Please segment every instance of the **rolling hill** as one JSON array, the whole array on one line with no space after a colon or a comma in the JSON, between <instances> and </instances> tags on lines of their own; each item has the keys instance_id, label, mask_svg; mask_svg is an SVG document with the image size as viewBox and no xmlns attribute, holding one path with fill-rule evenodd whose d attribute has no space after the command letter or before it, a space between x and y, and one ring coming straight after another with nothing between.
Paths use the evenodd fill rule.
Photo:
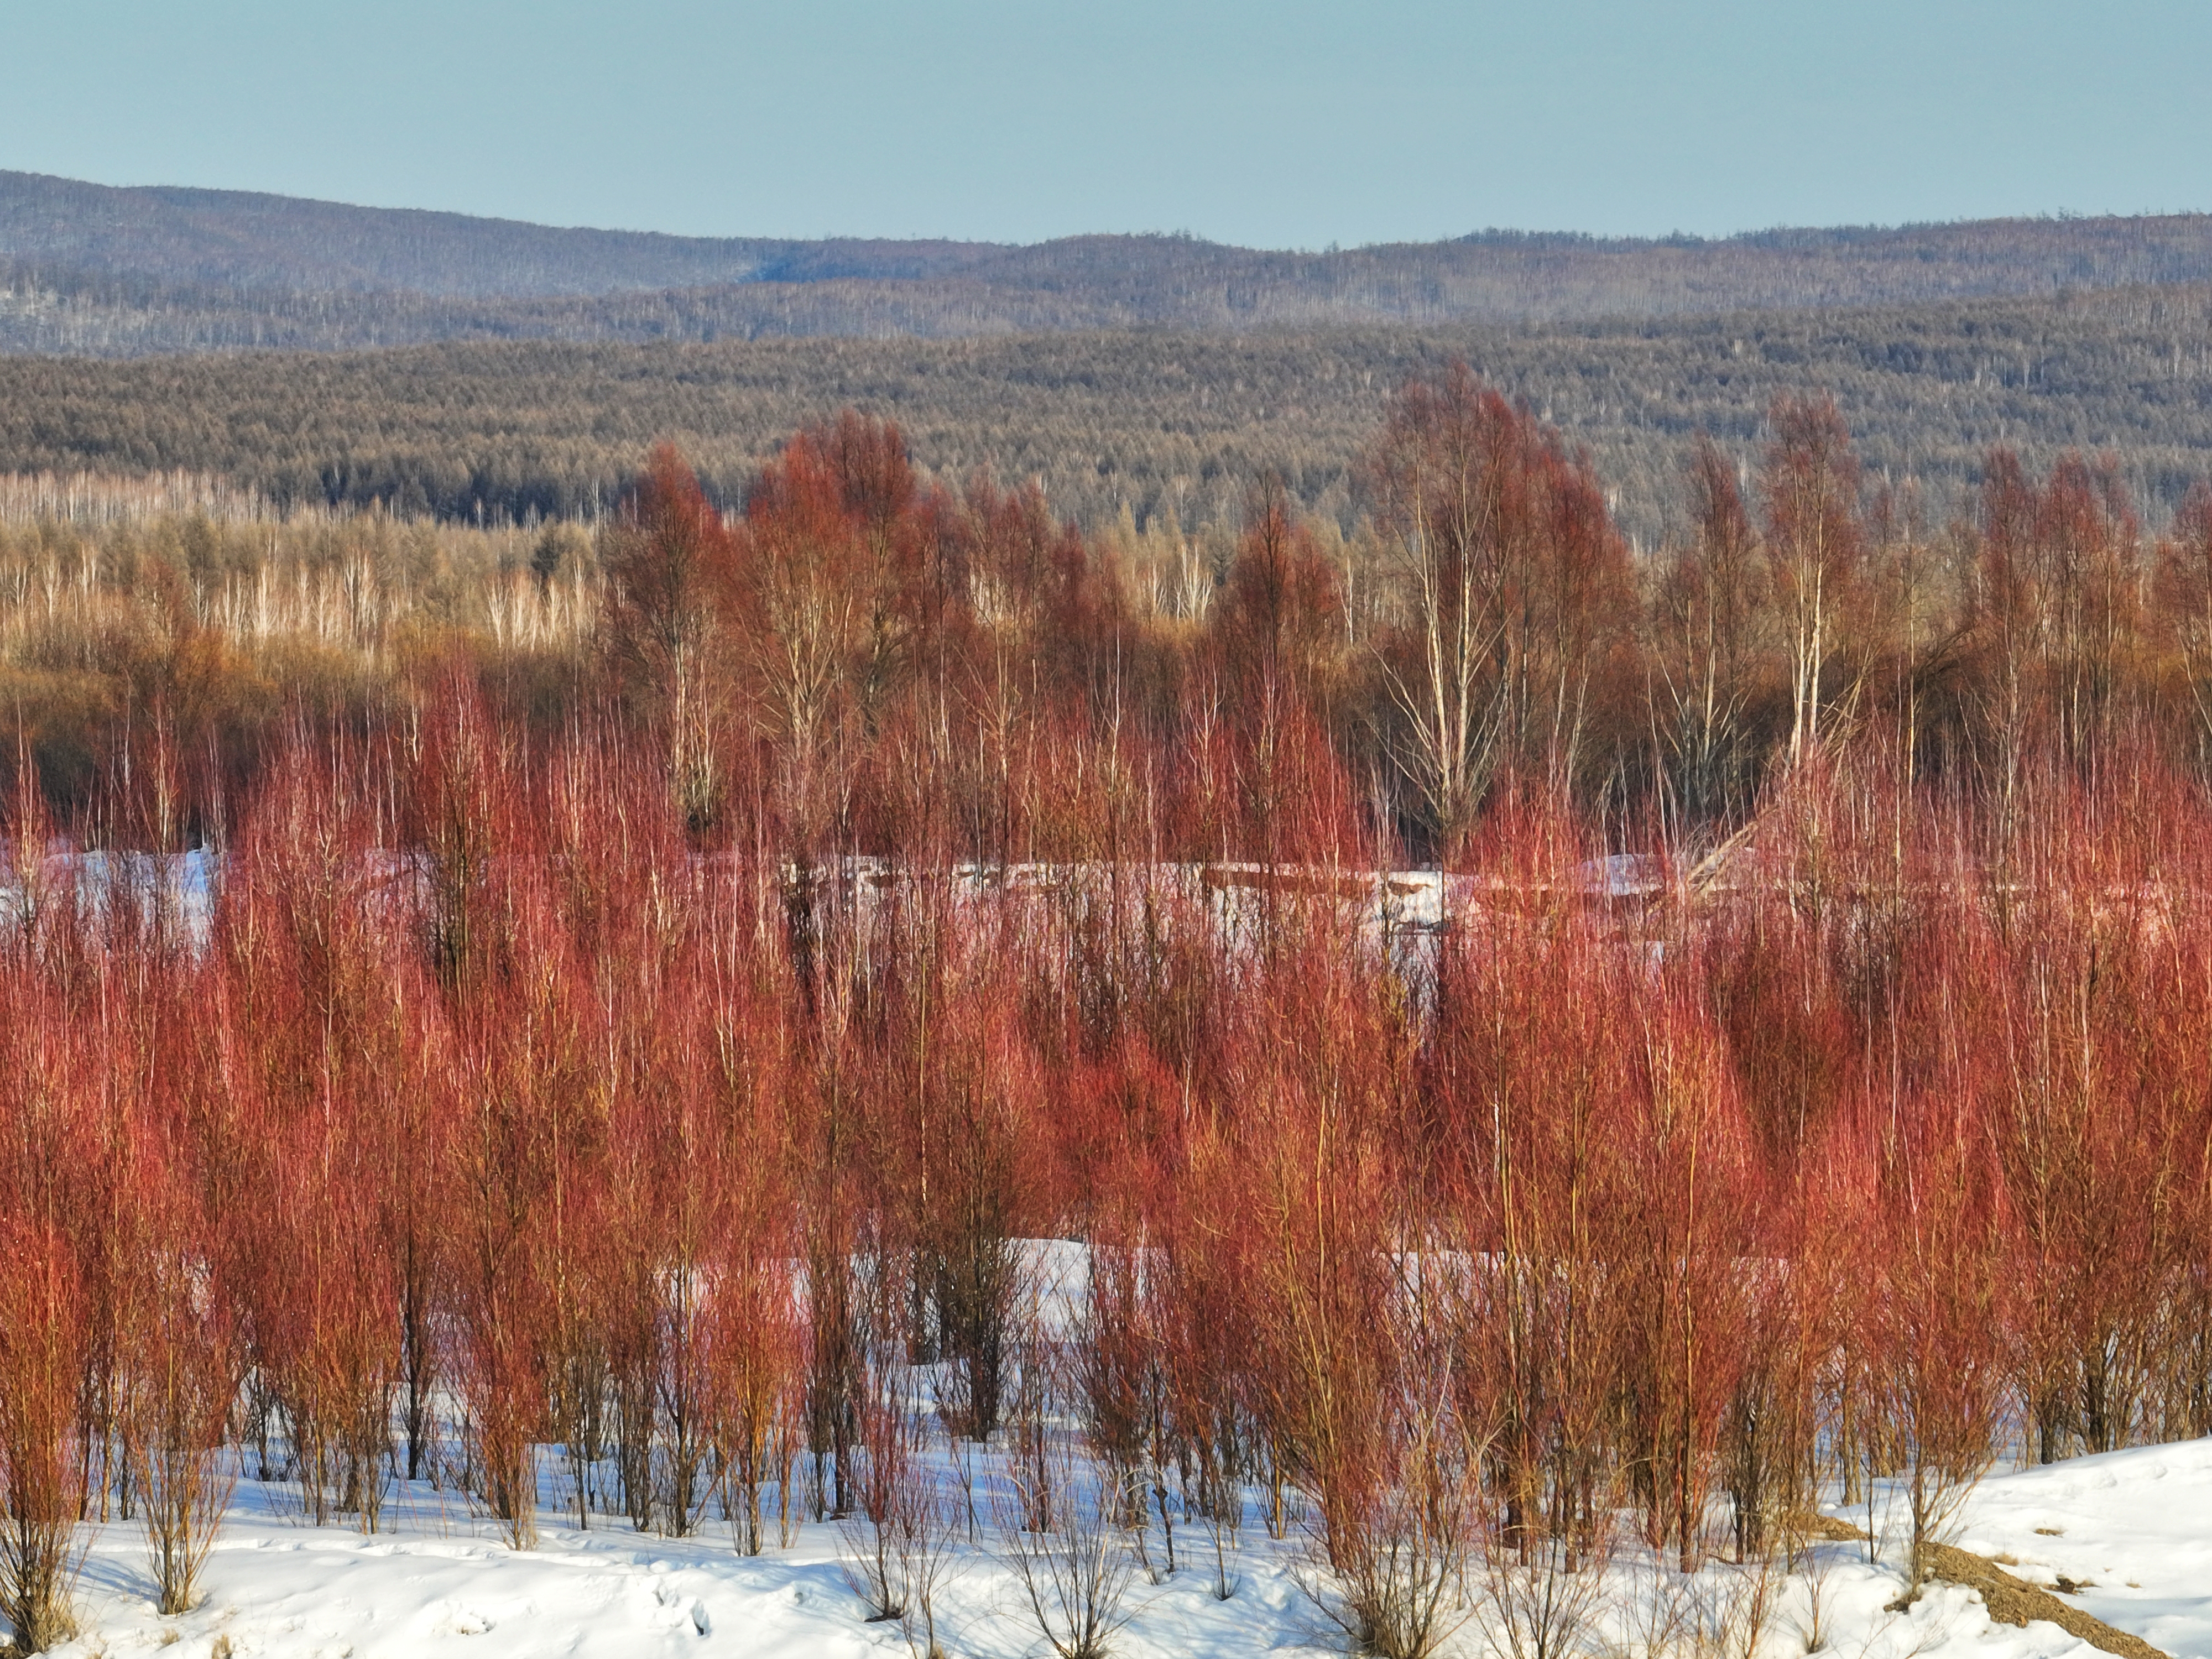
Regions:
<instances>
[{"instance_id":1,"label":"rolling hill","mask_svg":"<svg viewBox=\"0 0 2212 1659\"><path fill-rule=\"evenodd\" d=\"M1419 325L1684 316L1738 310L1883 306L2212 281L2212 216L2004 220L1896 228L1775 230L1723 239L1621 239L1486 232L1444 242L1301 252L1238 248L1177 235L1092 235L1025 246L933 240L718 239L547 227L445 213L368 208L245 192L163 187L117 188L19 173L0 173L0 351L115 356L240 349L334 349L479 340L698 341L820 336L946 337L1127 328L1214 332L1372 324Z\"/></svg>"}]
</instances>

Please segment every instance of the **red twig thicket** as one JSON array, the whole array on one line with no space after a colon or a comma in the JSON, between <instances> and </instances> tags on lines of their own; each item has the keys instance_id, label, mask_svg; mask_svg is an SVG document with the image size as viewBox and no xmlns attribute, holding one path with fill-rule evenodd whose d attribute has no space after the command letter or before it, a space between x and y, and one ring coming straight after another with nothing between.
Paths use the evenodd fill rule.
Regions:
<instances>
[{"instance_id":1,"label":"red twig thicket","mask_svg":"<svg viewBox=\"0 0 2212 1659\"><path fill-rule=\"evenodd\" d=\"M1753 508L1706 453L1698 540L1659 574L1668 629L1638 636L1626 564L1585 465L1523 411L1458 377L1404 400L1373 459L1414 569L1391 621L1359 623L1324 539L1263 489L1210 605L1144 622L1122 579L1028 495L921 479L891 428L854 417L796 439L728 521L663 454L608 537L605 669L621 694L552 732L514 719L466 664L429 664L404 710L362 726L295 719L286 750L188 855L181 768L160 740L116 779L102 847L76 851L20 789L0 898L0 1594L22 1647L65 1632L82 1523L142 1523L163 1606L189 1606L234 1478L271 1483L309 1521L382 1529L418 1484L454 1485L518 1548L553 1522L687 1534L723 1524L748 1554L838 1520L874 1604L929 1644L960 1475L970 1540L996 1516L1049 1640L1088 1652L1118 1621L1130 1563L1234 1595L1248 1539L1303 1540L1317 1602L1368 1650L1414 1659L1467 1619L1543 1648L1623 1549L1671 1569L1794 1555L1823 1496L1899 1504L1914 1573L1990 1464L2212 1431L2212 1102L2197 1055L2212 1037L2212 806L2151 704L2193 669L2204 511L2184 518L2152 580L2109 477L2068 462L2043 483L1995 465L1982 520L1948 554L1971 624L1902 667L1879 629L1922 577L1857 503L1845 434L1823 405L1785 410ZM1589 757L1638 650L1665 659L1643 687L1647 748L1591 801ZM1345 641L1386 628L1369 665Z\"/></svg>"}]
</instances>

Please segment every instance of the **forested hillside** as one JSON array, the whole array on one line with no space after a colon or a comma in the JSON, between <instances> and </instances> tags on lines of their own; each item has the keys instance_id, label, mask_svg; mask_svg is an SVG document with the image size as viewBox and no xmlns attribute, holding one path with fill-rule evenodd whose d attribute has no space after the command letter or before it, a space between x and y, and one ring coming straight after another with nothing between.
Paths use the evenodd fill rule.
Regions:
<instances>
[{"instance_id":1,"label":"forested hillside","mask_svg":"<svg viewBox=\"0 0 2212 1659\"><path fill-rule=\"evenodd\" d=\"M1229 247L1184 235L1091 235L1024 246L931 241L693 238L538 226L449 214L370 209L250 193L167 188L122 189L0 172L0 350L113 356L236 348L325 349L467 339L700 340L805 335L950 337L1133 327L1226 331L1389 322L1415 325L1686 315L1735 309L1883 305L2212 280L2212 217L2198 215L1772 231L1717 240L1482 233L1451 241L1306 252Z\"/></svg>"},{"instance_id":2,"label":"forested hillside","mask_svg":"<svg viewBox=\"0 0 2212 1659\"><path fill-rule=\"evenodd\" d=\"M449 213L363 207L244 191L161 187L123 189L34 174L0 172L0 253L41 267L216 289L344 293L405 292L447 297L587 294L763 279L799 280L847 274L915 277L957 268L980 251L957 243L686 238L650 233L557 228Z\"/></svg>"},{"instance_id":3,"label":"forested hillside","mask_svg":"<svg viewBox=\"0 0 2212 1659\"><path fill-rule=\"evenodd\" d=\"M0 358L0 471L205 471L285 503L384 504L465 520L592 514L611 501L651 441L674 439L726 504L783 434L849 404L900 419L923 466L957 480L981 467L1012 483L1039 477L1055 511L1097 526L1127 507L1140 527L1172 509L1187 526L1222 517L1256 475L1276 472L1304 503L1352 526L1356 512L1348 462L1407 376L1457 356L1592 450L1625 529L1649 547L1674 522L1686 442L1700 428L1744 455L1778 392L1832 388L1875 476L1919 481L1924 511L1938 521L1959 504L1991 444L2010 444L2039 464L2069 447L2113 451L2154 523L2164 520L2191 478L2212 470L2212 288L2191 286L1856 310L1573 325L1066 334L983 340L814 340L641 344L501 343L332 355L246 354L112 362L61 358Z\"/></svg>"}]
</instances>

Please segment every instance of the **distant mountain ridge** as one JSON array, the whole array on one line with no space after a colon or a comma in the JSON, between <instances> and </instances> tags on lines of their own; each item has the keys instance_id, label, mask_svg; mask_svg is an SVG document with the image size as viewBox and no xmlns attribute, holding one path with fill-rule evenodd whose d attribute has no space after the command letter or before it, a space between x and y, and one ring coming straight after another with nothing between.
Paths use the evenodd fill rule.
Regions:
<instances>
[{"instance_id":1,"label":"distant mountain ridge","mask_svg":"<svg viewBox=\"0 0 2212 1659\"><path fill-rule=\"evenodd\" d=\"M115 187L0 171L0 352L113 356L235 349L340 349L465 340L699 341L801 336L948 337L1134 327L1213 331L1346 325L1547 322L1925 302L2212 281L2212 216L1996 220L1887 228L1779 229L1723 239L1629 239L1492 231L1447 241L1304 253L1238 248L1182 236L1089 234L1024 246L947 240L720 239L552 227L448 213L362 207L264 194L175 187Z\"/></svg>"},{"instance_id":2,"label":"distant mountain ridge","mask_svg":"<svg viewBox=\"0 0 2212 1659\"><path fill-rule=\"evenodd\" d=\"M429 210L371 208L261 193L179 187L112 187L42 175L0 171L0 256L25 265L137 278L172 286L351 293L405 292L441 298L544 297L853 274L914 278L960 268L967 245L947 241L899 242L690 238L652 233L560 228Z\"/></svg>"}]
</instances>

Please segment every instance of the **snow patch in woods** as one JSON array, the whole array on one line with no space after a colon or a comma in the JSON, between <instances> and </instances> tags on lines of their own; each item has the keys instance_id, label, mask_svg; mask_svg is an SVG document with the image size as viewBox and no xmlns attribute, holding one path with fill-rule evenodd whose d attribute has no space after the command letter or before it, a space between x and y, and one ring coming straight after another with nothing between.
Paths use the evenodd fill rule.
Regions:
<instances>
[{"instance_id":1,"label":"snow patch in woods","mask_svg":"<svg viewBox=\"0 0 2212 1659\"><path fill-rule=\"evenodd\" d=\"M1354 867L1216 862L1202 864L1133 864L1124 866L1133 878L1208 909L1233 938L1257 927L1273 893L1332 896L1347 904L1372 934L1425 936L1521 890L1487 878L1427 870L1375 872ZM195 951L206 947L222 896L225 860L206 848L172 855L80 849L58 839L29 874L0 866L0 938L42 908L74 906L89 922L106 926L116 920L126 901L141 927L158 919L175 926ZM1096 885L1111 872L1106 865L970 864L956 865L950 872L955 896L965 905L1007 897L1034 898L1073 885ZM1570 886L1588 898L1649 898L1665 889L1666 866L1649 854L1618 854L1578 866ZM424 902L429 863L422 854L385 850L366 854L353 873L359 897L371 905ZM911 880L933 878L933 872L902 869L878 858L854 855L821 872L822 881L843 884L864 907ZM728 866L727 855L701 854L693 862L702 870Z\"/></svg>"}]
</instances>

